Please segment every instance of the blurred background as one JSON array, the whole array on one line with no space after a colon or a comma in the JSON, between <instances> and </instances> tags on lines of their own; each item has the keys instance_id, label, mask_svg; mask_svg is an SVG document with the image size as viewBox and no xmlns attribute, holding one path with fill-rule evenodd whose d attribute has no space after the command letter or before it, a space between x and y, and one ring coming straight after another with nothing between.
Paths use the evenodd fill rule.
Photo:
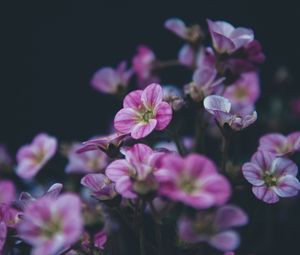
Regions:
<instances>
[{"instance_id":1,"label":"blurred background","mask_svg":"<svg viewBox=\"0 0 300 255\"><path fill-rule=\"evenodd\" d=\"M261 69L262 96L258 104L258 110L263 124L266 111L271 116L276 116L267 125L257 124L250 133L254 137L253 142L248 144L250 153L254 152L258 142L259 135L271 130L284 132L289 132L300 128L299 118L286 118L285 112L291 112L290 101L300 96L300 46L299 19L300 9L295 1L226 1L222 0L196 1L145 1L63 0L59 1L11 1L7 3L1 2L1 58L3 62L0 79L0 143L5 143L13 154L19 146L30 141L39 132L44 131L57 137L60 141L85 140L96 134L106 133L114 114L120 107L120 103L112 97L98 93L90 87L91 76L99 68L105 66L116 66L121 60L126 60L130 63L138 44L145 44L152 48L159 59L166 60L175 58L183 42L164 29L163 24L166 19L172 17L182 18L188 24L198 23L207 31L206 18L229 21L232 25L253 28L256 37L261 43L267 58ZM267 223L275 226L261 230L269 231L263 234L269 236L267 248L262 254L298 254L300 243L300 206L286 206L286 210L280 211L280 217L289 217L288 224L272 219ZM165 83L188 82L180 71L166 76ZM249 239L261 231L257 228L253 233L247 233ZM277 206L270 206L271 210L277 210Z\"/></svg>"}]
</instances>

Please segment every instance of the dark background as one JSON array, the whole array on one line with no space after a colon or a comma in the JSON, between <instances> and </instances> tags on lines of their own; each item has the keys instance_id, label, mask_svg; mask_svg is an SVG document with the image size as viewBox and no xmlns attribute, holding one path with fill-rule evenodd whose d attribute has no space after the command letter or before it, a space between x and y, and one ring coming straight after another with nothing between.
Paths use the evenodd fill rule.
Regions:
<instances>
[{"instance_id":1,"label":"dark background","mask_svg":"<svg viewBox=\"0 0 300 255\"><path fill-rule=\"evenodd\" d=\"M262 43L267 59L261 70L263 96L258 104L262 109L270 106L264 103L269 94L291 98L300 95L299 67L300 51L300 35L299 22L300 10L295 1L228 1L224 0L196 1L106 1L102 0L44 1L1 1L1 54L0 58L3 63L0 78L0 143L6 143L13 154L20 145L30 141L36 133L44 131L63 140L85 140L93 135L106 132L113 114L119 109L119 102L108 96L98 93L91 89L89 82L92 74L99 68L106 65L115 66L122 60L131 60L137 45L144 43L152 48L160 59L169 59L175 57L182 42L163 28L164 21L171 17L180 17L188 23L199 23L206 29L205 19L225 20L236 26L251 27L255 32L256 38ZM277 218L267 224L274 225L273 230L277 233L268 239L270 249L263 254L280 254L297 255L299 251L300 207L286 206L280 213L291 219L287 224L278 222ZM287 69L290 77L284 88L274 84L274 76L277 69L283 66ZM172 77L167 77L167 83L177 79L176 74ZM251 236L261 232L257 228ZM269 207L278 213L278 207ZM257 138L252 141L257 145Z\"/></svg>"}]
</instances>

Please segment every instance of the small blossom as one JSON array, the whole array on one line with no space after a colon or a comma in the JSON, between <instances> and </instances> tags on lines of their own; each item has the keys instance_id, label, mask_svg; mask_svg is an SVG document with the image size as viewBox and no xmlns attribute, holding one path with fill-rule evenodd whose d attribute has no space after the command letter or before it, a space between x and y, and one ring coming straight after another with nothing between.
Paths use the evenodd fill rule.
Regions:
<instances>
[{"instance_id":1,"label":"small blossom","mask_svg":"<svg viewBox=\"0 0 300 255\"><path fill-rule=\"evenodd\" d=\"M295 153L296 151L300 151L300 131L296 132L293 132L287 136L277 133L273 133L262 136L259 141L259 145L258 150L264 151L268 151L275 154L275 155L280 156L289 155Z\"/></svg>"},{"instance_id":2,"label":"small blossom","mask_svg":"<svg viewBox=\"0 0 300 255\"><path fill-rule=\"evenodd\" d=\"M243 129L247 127L256 121L257 117L256 111L253 111L251 107L242 108L238 110L234 110L230 101L222 96L215 95L211 95L204 99L204 106L207 111L215 117L221 127L223 127L227 123L233 130L238 131Z\"/></svg>"},{"instance_id":3,"label":"small blossom","mask_svg":"<svg viewBox=\"0 0 300 255\"><path fill-rule=\"evenodd\" d=\"M3 203L9 205L15 200L16 196L16 190L15 186L13 182L8 180L1 180L0 183L0 204Z\"/></svg>"},{"instance_id":4,"label":"small blossom","mask_svg":"<svg viewBox=\"0 0 300 255\"><path fill-rule=\"evenodd\" d=\"M162 158L161 165L155 174L159 182L159 193L176 201L179 201L190 206L201 209L210 207L214 205L222 205L227 201L230 195L230 186L226 178L219 174L218 173L213 162L204 156L192 154L185 158L182 158L175 154L170 154Z\"/></svg>"},{"instance_id":5,"label":"small blossom","mask_svg":"<svg viewBox=\"0 0 300 255\"><path fill-rule=\"evenodd\" d=\"M177 87L170 85L165 85L167 86L163 86L163 101L167 102L171 106L174 111L178 111L179 110L183 107L184 103L184 101L182 93Z\"/></svg>"},{"instance_id":6,"label":"small blossom","mask_svg":"<svg viewBox=\"0 0 300 255\"><path fill-rule=\"evenodd\" d=\"M248 221L248 217L243 210L236 206L230 205L226 205L219 208L216 212L212 213L203 213L199 212L194 219L189 218L186 216L181 217L178 222L178 233L180 238L187 243L191 243L206 242L212 246L222 251L231 251L236 249L239 245L239 236L237 232L230 228L246 225Z\"/></svg>"},{"instance_id":7,"label":"small blossom","mask_svg":"<svg viewBox=\"0 0 300 255\"><path fill-rule=\"evenodd\" d=\"M68 159L69 161L67 166L66 167L66 172L69 173L84 173L99 172L101 171L107 166L108 162L108 158L106 154L102 151L101 150L87 151L84 153L80 154L76 152L82 147L78 144L74 144L76 145L73 145L69 152Z\"/></svg>"},{"instance_id":8,"label":"small blossom","mask_svg":"<svg viewBox=\"0 0 300 255\"><path fill-rule=\"evenodd\" d=\"M234 82L235 83L227 87L225 91L223 96L228 99L234 104L238 104L247 106L248 105L254 105L257 100L260 94L260 88L259 83L258 76L256 72L249 72L247 73L243 73L238 80Z\"/></svg>"},{"instance_id":9,"label":"small blossom","mask_svg":"<svg viewBox=\"0 0 300 255\"><path fill-rule=\"evenodd\" d=\"M136 198L137 194L147 194L148 192L156 190L157 186L157 182L154 176L155 166L156 161L164 154L160 152L155 152L149 147L143 144L136 144L129 148L123 149L122 153L125 155L125 159L121 159L113 161L106 169L106 174L109 179L115 183L117 192L126 198Z\"/></svg>"},{"instance_id":10,"label":"small blossom","mask_svg":"<svg viewBox=\"0 0 300 255\"><path fill-rule=\"evenodd\" d=\"M81 184L86 187L92 191L92 196L100 200L106 200L114 198L117 194L115 190L115 183L113 183L103 174L88 174L81 179Z\"/></svg>"},{"instance_id":11,"label":"small blossom","mask_svg":"<svg viewBox=\"0 0 300 255\"><path fill-rule=\"evenodd\" d=\"M11 166L13 162L12 158L7 149L4 145L0 144L0 172L1 172L6 169L11 167Z\"/></svg>"},{"instance_id":12,"label":"small blossom","mask_svg":"<svg viewBox=\"0 0 300 255\"><path fill-rule=\"evenodd\" d=\"M56 151L57 147L57 142L56 138L50 136L44 133L37 135L34 139L31 144L25 145L20 148L17 153L17 160L18 164L17 166L16 173L21 177L25 179L30 179L34 177L39 171L54 155Z\"/></svg>"},{"instance_id":13,"label":"small blossom","mask_svg":"<svg viewBox=\"0 0 300 255\"><path fill-rule=\"evenodd\" d=\"M126 62L121 62L116 69L114 69L110 67L105 67L100 69L94 74L92 79L91 82L93 88L103 93L114 94L115 94L123 90L125 90L133 73L131 69L127 70L126 66Z\"/></svg>"},{"instance_id":14,"label":"small blossom","mask_svg":"<svg viewBox=\"0 0 300 255\"><path fill-rule=\"evenodd\" d=\"M132 138L137 139L143 138L150 134L154 130L162 130L166 128L170 122L172 117L172 109L169 104L163 101L163 92L162 87L158 84L151 84L143 90L136 90L128 94L125 98L123 102L123 108L116 115L114 121L114 125L115 129L122 133L127 134L131 134Z\"/></svg>"},{"instance_id":15,"label":"small blossom","mask_svg":"<svg viewBox=\"0 0 300 255\"><path fill-rule=\"evenodd\" d=\"M26 208L23 217L23 219L18 226L17 230L20 237L22 239L33 246L32 255L41 255L39 254L50 255L56 254L75 243L79 239L82 232L81 203L79 198L72 194L65 194L55 199L48 197L43 197L29 204Z\"/></svg>"},{"instance_id":16,"label":"small blossom","mask_svg":"<svg viewBox=\"0 0 300 255\"><path fill-rule=\"evenodd\" d=\"M250 162L244 164L242 168L243 174L246 179L253 185L252 190L254 194L257 198L262 200L267 203L275 203L279 201L279 197L292 197L296 195L300 189L300 183L296 177L298 170L296 164L292 161L286 158L276 157L273 153L265 151L257 151L252 157Z\"/></svg>"},{"instance_id":17,"label":"small blossom","mask_svg":"<svg viewBox=\"0 0 300 255\"><path fill-rule=\"evenodd\" d=\"M209 29L212 39L214 48L220 53L232 53L254 40L254 35L252 30L245 28L240 28L242 27L235 28L230 24L226 22L222 21L212 21L208 19L207 21L208 23Z\"/></svg>"}]
</instances>

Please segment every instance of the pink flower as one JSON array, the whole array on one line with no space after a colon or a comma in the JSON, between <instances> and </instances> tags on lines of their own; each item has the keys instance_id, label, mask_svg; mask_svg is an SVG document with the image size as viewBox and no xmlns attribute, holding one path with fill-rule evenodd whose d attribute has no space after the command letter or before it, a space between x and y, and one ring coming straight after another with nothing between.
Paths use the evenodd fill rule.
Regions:
<instances>
[{"instance_id":1,"label":"pink flower","mask_svg":"<svg viewBox=\"0 0 300 255\"><path fill-rule=\"evenodd\" d=\"M127 134L131 134L132 138L137 139L143 138L150 134L154 130L162 130L166 128L170 122L172 118L172 110L169 104L163 101L163 92L162 87L158 84L151 84L143 90L136 90L128 94L125 98L123 102L123 108L116 115L114 121L114 126L116 130L122 133Z\"/></svg>"},{"instance_id":2,"label":"pink flower","mask_svg":"<svg viewBox=\"0 0 300 255\"><path fill-rule=\"evenodd\" d=\"M17 227L18 233L21 239L33 246L32 255L38 255L42 254L47 255L51 255L56 254L75 243L79 239L82 231L81 203L79 198L72 194L64 194L56 199L48 197L43 197L29 204L26 208L22 220Z\"/></svg>"},{"instance_id":3,"label":"pink flower","mask_svg":"<svg viewBox=\"0 0 300 255\"><path fill-rule=\"evenodd\" d=\"M25 145L20 148L17 153L17 161L18 163L16 171L19 176L25 179L30 179L34 177L38 172L54 155L56 151L57 147L57 139L46 134L41 133L35 137L31 144Z\"/></svg>"},{"instance_id":4,"label":"pink flower","mask_svg":"<svg viewBox=\"0 0 300 255\"><path fill-rule=\"evenodd\" d=\"M238 80L234 82L235 83L227 87L225 91L223 96L228 99L234 104L238 104L247 106L248 105L254 105L257 100L260 94L260 88L259 83L258 76L256 72L249 72L247 73L243 73Z\"/></svg>"},{"instance_id":5,"label":"pink flower","mask_svg":"<svg viewBox=\"0 0 300 255\"><path fill-rule=\"evenodd\" d=\"M122 153L125 155L125 159L121 159L113 161L106 169L106 174L109 179L115 183L115 187L117 192L126 198L137 198L137 193L142 195L154 190L157 188L157 184L156 180L154 176L155 166L156 161L164 154L160 152L155 152L149 147L143 144L136 144L129 148L123 149Z\"/></svg>"},{"instance_id":6,"label":"pink flower","mask_svg":"<svg viewBox=\"0 0 300 255\"><path fill-rule=\"evenodd\" d=\"M256 121L257 117L257 112L252 110L252 107L242 108L235 111L231 103L228 99L221 96L215 95L210 95L204 99L204 106L207 111L215 117L221 127L224 127L225 124L229 125L231 129L236 130L234 131L239 131L247 127Z\"/></svg>"},{"instance_id":7,"label":"pink flower","mask_svg":"<svg viewBox=\"0 0 300 255\"><path fill-rule=\"evenodd\" d=\"M149 48L145 46L142 45L138 47L136 55L134 56L132 61L133 69L137 76L139 85L142 87L146 84L152 82L158 82L157 77L152 76L152 70L153 64L156 60L156 57L153 51Z\"/></svg>"},{"instance_id":8,"label":"pink flower","mask_svg":"<svg viewBox=\"0 0 300 255\"><path fill-rule=\"evenodd\" d=\"M99 150L88 151L79 155L77 152L81 146L78 144L74 144L76 145L73 145L69 153L68 158L69 161L67 166L66 167L66 172L69 173L82 173L101 172L107 166L108 162L108 157L103 151Z\"/></svg>"},{"instance_id":9,"label":"pink flower","mask_svg":"<svg viewBox=\"0 0 300 255\"><path fill-rule=\"evenodd\" d=\"M93 88L103 93L114 94L115 94L123 90L125 90L133 73L131 69L127 70L126 69L126 62L121 62L116 69L114 69L110 67L105 67L100 69L94 74L92 79L91 82Z\"/></svg>"},{"instance_id":10,"label":"pink flower","mask_svg":"<svg viewBox=\"0 0 300 255\"><path fill-rule=\"evenodd\" d=\"M291 154L295 153L296 151L300 151L300 131L296 132L293 132L287 136L277 133L272 133L262 136L259 141L259 145L258 150L271 152L278 156L290 155Z\"/></svg>"},{"instance_id":11,"label":"pink flower","mask_svg":"<svg viewBox=\"0 0 300 255\"><path fill-rule=\"evenodd\" d=\"M159 182L159 193L164 196L171 198L172 200L179 201L187 205L200 209L208 208L215 205L222 205L227 201L230 195L230 186L226 178L219 174L218 173L213 162L204 156L192 154L185 158L182 158L175 154L170 154L162 158L161 165L155 174Z\"/></svg>"},{"instance_id":12,"label":"pink flower","mask_svg":"<svg viewBox=\"0 0 300 255\"><path fill-rule=\"evenodd\" d=\"M207 19L209 29L212 39L214 48L220 53L232 53L254 40L254 35L252 30L245 28L240 28L242 27L235 28L230 24L226 22L222 21L212 21Z\"/></svg>"},{"instance_id":13,"label":"pink flower","mask_svg":"<svg viewBox=\"0 0 300 255\"><path fill-rule=\"evenodd\" d=\"M9 205L15 200L16 196L16 190L15 186L13 182L8 180L1 180L0 183L0 204L3 203Z\"/></svg>"},{"instance_id":14,"label":"pink flower","mask_svg":"<svg viewBox=\"0 0 300 255\"><path fill-rule=\"evenodd\" d=\"M207 242L212 246L222 251L231 251L236 249L239 245L240 241L238 233L230 228L246 225L248 221L248 217L243 210L236 206L230 205L225 205L225 206L218 208L216 212L212 213L213 214L207 213L199 212L194 219L189 218L186 216L181 217L178 222L178 233L181 239L186 242L189 243Z\"/></svg>"},{"instance_id":15,"label":"pink flower","mask_svg":"<svg viewBox=\"0 0 300 255\"><path fill-rule=\"evenodd\" d=\"M88 174L81 179L81 184L86 187L92 191L92 196L100 200L106 200L114 198L117 194L115 190L115 183L112 183L108 178L108 177L103 174Z\"/></svg>"},{"instance_id":16,"label":"pink flower","mask_svg":"<svg viewBox=\"0 0 300 255\"><path fill-rule=\"evenodd\" d=\"M267 203L276 203L279 199L279 197L291 197L296 196L300 188L300 183L296 177L298 170L297 166L294 162L290 160L285 158L277 157L274 154L267 151L258 151L252 156L251 161L243 165L242 170L244 177L253 185L252 190L254 194L257 198L262 200Z\"/></svg>"}]
</instances>

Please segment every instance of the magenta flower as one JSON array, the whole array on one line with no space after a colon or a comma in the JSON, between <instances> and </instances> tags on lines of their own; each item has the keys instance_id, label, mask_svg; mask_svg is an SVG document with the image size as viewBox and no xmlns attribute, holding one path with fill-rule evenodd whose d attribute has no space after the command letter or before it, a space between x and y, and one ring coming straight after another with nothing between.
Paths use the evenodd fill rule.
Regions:
<instances>
[{"instance_id":1,"label":"magenta flower","mask_svg":"<svg viewBox=\"0 0 300 255\"><path fill-rule=\"evenodd\" d=\"M115 94L126 89L128 85L130 79L133 73L132 69L127 70L126 63L127 62L121 62L116 69L114 69L110 67L105 67L98 70L93 76L91 82L92 87L97 90L103 93L114 94Z\"/></svg>"},{"instance_id":2,"label":"magenta flower","mask_svg":"<svg viewBox=\"0 0 300 255\"><path fill-rule=\"evenodd\" d=\"M15 200L16 196L16 190L15 186L13 182L8 180L1 180L0 183L0 204L3 203L9 205Z\"/></svg>"},{"instance_id":3,"label":"magenta flower","mask_svg":"<svg viewBox=\"0 0 300 255\"><path fill-rule=\"evenodd\" d=\"M182 158L175 154L170 154L162 158L161 165L155 174L159 182L159 193L164 196L168 197L173 200L178 201L190 206L200 209L208 208L215 205L223 205L228 199L231 192L229 182L220 173L219 175L213 162L204 156L192 154L185 158Z\"/></svg>"},{"instance_id":4,"label":"magenta flower","mask_svg":"<svg viewBox=\"0 0 300 255\"><path fill-rule=\"evenodd\" d=\"M253 185L252 190L254 194L257 198L262 200L267 203L275 203L279 201L279 197L292 197L296 195L300 189L300 183L296 177L298 170L297 166L294 162L290 160L285 158L277 157L272 153L267 151L258 151L252 156L251 161L243 165L242 170L244 177Z\"/></svg>"},{"instance_id":5,"label":"magenta flower","mask_svg":"<svg viewBox=\"0 0 300 255\"><path fill-rule=\"evenodd\" d=\"M56 138L43 133L41 133L35 137L31 144L25 145L20 148L17 153L17 160L18 164L17 166L16 173L21 177L25 179L30 179L34 177L39 171L54 155L56 151L57 147L57 142Z\"/></svg>"},{"instance_id":6,"label":"magenta flower","mask_svg":"<svg viewBox=\"0 0 300 255\"><path fill-rule=\"evenodd\" d=\"M167 85L163 86L163 101L167 102L172 108L175 111L177 111L181 109L184 105L184 101L183 96L181 90L176 87L172 85Z\"/></svg>"},{"instance_id":7,"label":"magenta flower","mask_svg":"<svg viewBox=\"0 0 300 255\"><path fill-rule=\"evenodd\" d=\"M259 145L258 150L271 152L278 156L283 156L292 154L296 152L296 151L300 151L300 131L296 132L293 132L287 136L277 133L273 133L262 136L259 141Z\"/></svg>"},{"instance_id":8,"label":"magenta flower","mask_svg":"<svg viewBox=\"0 0 300 255\"><path fill-rule=\"evenodd\" d=\"M257 117L257 112L252 110L252 107L239 109L238 111L235 111L231 103L228 99L221 96L215 95L210 95L204 99L204 106L207 111L215 117L221 127L222 127L226 124L230 126L234 131L239 131L247 127L256 121Z\"/></svg>"},{"instance_id":9,"label":"magenta flower","mask_svg":"<svg viewBox=\"0 0 300 255\"><path fill-rule=\"evenodd\" d=\"M106 169L106 174L109 179L115 183L116 191L124 197L127 198L136 198L137 194L145 194L151 191L154 191L157 187L157 183L155 178L154 173L156 169L155 165L156 161L164 154L161 152L154 152L151 148L146 145L142 144L136 144L131 147L122 150L122 152L125 156L125 159L121 159L113 161Z\"/></svg>"},{"instance_id":10,"label":"magenta flower","mask_svg":"<svg viewBox=\"0 0 300 255\"><path fill-rule=\"evenodd\" d=\"M250 105L254 105L258 98L260 94L260 88L259 83L258 76L256 72L250 72L246 73L243 73L238 80L234 82L235 83L227 87L223 95L224 97L229 99L233 104L238 104L247 106Z\"/></svg>"},{"instance_id":11,"label":"magenta flower","mask_svg":"<svg viewBox=\"0 0 300 255\"><path fill-rule=\"evenodd\" d=\"M86 187L92 191L92 196L100 200L108 200L114 198L117 194L115 190L115 183L113 183L109 180L107 176L103 174L88 174L81 179L81 184Z\"/></svg>"},{"instance_id":12,"label":"magenta flower","mask_svg":"<svg viewBox=\"0 0 300 255\"><path fill-rule=\"evenodd\" d=\"M80 154L76 152L82 147L78 144L74 144L76 145L73 145L69 152L68 156L68 160L69 160L68 164L66 167L66 172L69 173L82 173L101 172L107 166L108 162L108 158L106 154L102 151L100 150L86 151L85 153Z\"/></svg>"},{"instance_id":13,"label":"magenta flower","mask_svg":"<svg viewBox=\"0 0 300 255\"><path fill-rule=\"evenodd\" d=\"M193 243L206 242L212 246L222 251L231 251L236 249L239 245L240 241L238 233L230 228L246 225L248 221L248 217L243 210L236 206L230 205L225 205L225 206L218 208L217 211L212 214L207 214L199 212L194 219L189 218L185 216L181 217L178 222L178 233L180 238L184 241L188 243Z\"/></svg>"},{"instance_id":14,"label":"magenta flower","mask_svg":"<svg viewBox=\"0 0 300 255\"><path fill-rule=\"evenodd\" d=\"M252 30L245 28L240 28L242 27L235 28L230 24L226 22L222 21L212 21L207 19L209 29L212 39L214 48L220 53L232 53L254 40L254 35Z\"/></svg>"},{"instance_id":15,"label":"magenta flower","mask_svg":"<svg viewBox=\"0 0 300 255\"><path fill-rule=\"evenodd\" d=\"M132 138L137 139L143 138L150 134L154 130L162 130L166 128L170 122L172 118L172 110L169 104L163 101L163 92L162 87L158 84L153 83L148 86L143 90L136 90L128 94L125 98L123 102L123 108L116 115L114 121L114 126L116 130L122 133L127 134L131 134Z\"/></svg>"},{"instance_id":16,"label":"magenta flower","mask_svg":"<svg viewBox=\"0 0 300 255\"><path fill-rule=\"evenodd\" d=\"M18 233L21 239L33 246L32 255L38 255L42 254L47 255L54 255L74 244L80 237L82 230L81 203L79 198L72 194L65 194L55 199L48 197L43 197L29 204L26 208L22 220L17 227Z\"/></svg>"}]
</instances>

